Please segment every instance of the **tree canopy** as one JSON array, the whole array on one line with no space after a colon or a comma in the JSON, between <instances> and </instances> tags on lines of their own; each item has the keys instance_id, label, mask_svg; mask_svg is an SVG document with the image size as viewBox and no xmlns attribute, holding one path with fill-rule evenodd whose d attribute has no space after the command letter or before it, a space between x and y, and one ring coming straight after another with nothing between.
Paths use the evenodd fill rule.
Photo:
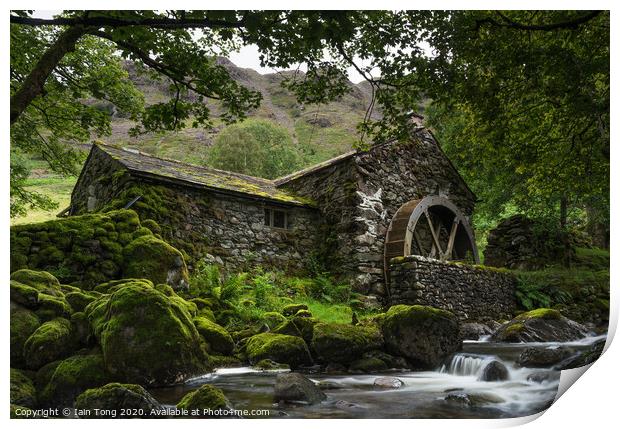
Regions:
<instances>
[{"instance_id":1,"label":"tree canopy","mask_svg":"<svg viewBox=\"0 0 620 429\"><path fill-rule=\"evenodd\" d=\"M293 142L289 133L286 129L269 121L263 120L248 119L240 123L229 125L217 135L213 146L209 149L208 156L209 164L216 168L271 179L282 176L302 167L302 157Z\"/></svg>"},{"instance_id":2,"label":"tree canopy","mask_svg":"<svg viewBox=\"0 0 620 429\"><path fill-rule=\"evenodd\" d=\"M360 125L363 143L407 136L411 115L425 99L431 104L425 114L450 157L483 200L482 210L496 214L509 205L536 211L583 206L609 212L609 12L593 11L68 11L52 19L36 19L30 12L11 12L11 138L13 150L41 154L56 171L70 172L74 155L63 142L84 142L94 134L109 133L109 118L92 100L107 100L136 122L131 134L158 131L174 131L186 127L212 127L216 118L204 102L211 98L221 102L218 120L227 124L242 119L261 102L261 93L237 83L215 59L243 45L257 45L262 66L292 69L303 63L308 73L292 73L283 83L303 103L327 103L350 90L345 69L352 66L370 83L374 98L368 112L378 106L382 118L371 120L370 113ZM170 84L171 99L146 106L121 65L121 60L131 60L141 71ZM24 191L19 179L27 173L16 157L12 165L12 210L41 201Z\"/></svg>"}]
</instances>

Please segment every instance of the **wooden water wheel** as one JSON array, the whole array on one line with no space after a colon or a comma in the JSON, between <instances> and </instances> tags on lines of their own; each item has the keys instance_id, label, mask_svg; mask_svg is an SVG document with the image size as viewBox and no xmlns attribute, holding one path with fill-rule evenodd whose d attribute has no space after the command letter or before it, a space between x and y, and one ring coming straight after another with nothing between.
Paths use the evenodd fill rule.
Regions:
<instances>
[{"instance_id":1,"label":"wooden water wheel","mask_svg":"<svg viewBox=\"0 0 620 429\"><path fill-rule=\"evenodd\" d=\"M389 262L393 257L412 255L418 255L445 261L460 261L474 263L480 263L472 229L467 219L452 202L445 198L436 196L430 196L422 199L410 201L401 206L392 219L387 232L385 244L384 258L386 282L389 287Z\"/></svg>"}]
</instances>

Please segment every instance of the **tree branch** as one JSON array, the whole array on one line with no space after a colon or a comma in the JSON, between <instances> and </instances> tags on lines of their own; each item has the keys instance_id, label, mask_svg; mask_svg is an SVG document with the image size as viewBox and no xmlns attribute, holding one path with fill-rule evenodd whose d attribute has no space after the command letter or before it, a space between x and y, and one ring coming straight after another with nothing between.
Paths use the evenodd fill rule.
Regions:
<instances>
[{"instance_id":1,"label":"tree branch","mask_svg":"<svg viewBox=\"0 0 620 429\"><path fill-rule=\"evenodd\" d=\"M102 31L90 30L89 34L111 41L119 47L136 55L144 64L175 82L184 86L190 90L205 97L216 100L220 100L221 98L210 93L198 90L195 86L191 85L191 80L187 81L181 71L177 70L170 66L153 59L145 52L138 47L130 43L120 40L115 40L114 38Z\"/></svg>"},{"instance_id":2,"label":"tree branch","mask_svg":"<svg viewBox=\"0 0 620 429\"><path fill-rule=\"evenodd\" d=\"M552 31L560 29L576 29L581 25L593 19L602 13L602 11L592 11L575 19L551 24L527 25L512 20L500 11L496 11L497 14L503 22L499 22L491 18L487 18L476 20L476 30L478 30L482 25L487 24L498 27L510 28L528 31Z\"/></svg>"},{"instance_id":3,"label":"tree branch","mask_svg":"<svg viewBox=\"0 0 620 429\"><path fill-rule=\"evenodd\" d=\"M20 87L11 97L10 104L10 124L14 123L28 106L35 98L43 93L46 80L54 69L66 54L75 50L76 43L88 30L80 24L66 29L42 56L33 68Z\"/></svg>"},{"instance_id":4,"label":"tree branch","mask_svg":"<svg viewBox=\"0 0 620 429\"><path fill-rule=\"evenodd\" d=\"M79 26L108 27L115 28L131 26L144 26L153 28L174 29L201 28L242 28L245 24L243 19L234 22L222 20L211 20L207 18L180 18L176 19L164 18L126 18L96 17L79 17L71 18L61 17L49 19L26 17L11 15L10 20L11 24L16 24L32 26Z\"/></svg>"}]
</instances>

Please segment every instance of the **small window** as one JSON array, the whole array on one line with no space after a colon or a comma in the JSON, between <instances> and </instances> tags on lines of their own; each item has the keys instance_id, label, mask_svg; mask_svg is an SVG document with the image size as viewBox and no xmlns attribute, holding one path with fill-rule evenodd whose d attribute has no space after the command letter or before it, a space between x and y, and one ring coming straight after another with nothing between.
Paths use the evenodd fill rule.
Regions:
<instances>
[{"instance_id":1,"label":"small window","mask_svg":"<svg viewBox=\"0 0 620 429\"><path fill-rule=\"evenodd\" d=\"M282 210L264 208L264 224L273 228L288 229L290 228L290 225L287 212Z\"/></svg>"}]
</instances>

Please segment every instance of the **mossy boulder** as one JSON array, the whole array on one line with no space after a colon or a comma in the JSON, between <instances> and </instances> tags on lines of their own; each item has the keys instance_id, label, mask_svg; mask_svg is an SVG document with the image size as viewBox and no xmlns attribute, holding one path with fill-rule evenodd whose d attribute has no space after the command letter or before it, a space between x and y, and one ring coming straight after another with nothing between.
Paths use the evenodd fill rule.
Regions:
<instances>
[{"instance_id":1,"label":"mossy boulder","mask_svg":"<svg viewBox=\"0 0 620 429\"><path fill-rule=\"evenodd\" d=\"M122 270L125 277L147 278L155 284L161 283L170 285L177 290L187 289L189 285L189 274L183 256L180 251L171 246L167 243L153 236L146 235L138 238L129 243L123 251L123 261Z\"/></svg>"},{"instance_id":2,"label":"mossy boulder","mask_svg":"<svg viewBox=\"0 0 620 429\"><path fill-rule=\"evenodd\" d=\"M87 390L79 395L75 402L75 407L80 410L88 410L92 413L86 418L114 418L110 415L101 417L96 414L96 410L116 411L116 418L123 418L120 414L122 410L141 410L143 413L140 417L146 418L155 416L150 415L154 411L163 411L164 407L153 398L142 386L131 384L110 383L103 386Z\"/></svg>"},{"instance_id":3,"label":"mossy boulder","mask_svg":"<svg viewBox=\"0 0 620 429\"><path fill-rule=\"evenodd\" d=\"M11 274L11 280L18 282L25 285L30 286L36 289L40 292L46 293L54 296L62 293L59 280L54 276L48 272L44 271L39 271L28 269L22 269L16 271Z\"/></svg>"},{"instance_id":4,"label":"mossy boulder","mask_svg":"<svg viewBox=\"0 0 620 429\"><path fill-rule=\"evenodd\" d=\"M148 386L159 386L179 383L191 376L202 373L209 369L207 356L204 351L204 342L195 327L191 316L185 308L155 289L149 281L133 281L128 282L110 295L102 297L90 304L85 311L102 348L107 370L120 381Z\"/></svg>"},{"instance_id":5,"label":"mossy boulder","mask_svg":"<svg viewBox=\"0 0 620 429\"><path fill-rule=\"evenodd\" d=\"M264 322L269 328L271 330L275 329L288 319L286 319L286 317L279 313L275 312L267 312L265 313L264 313L262 318Z\"/></svg>"},{"instance_id":6,"label":"mossy boulder","mask_svg":"<svg viewBox=\"0 0 620 429\"><path fill-rule=\"evenodd\" d=\"M438 366L444 358L460 349L462 343L459 331L459 322L456 316L448 311L431 307L416 305L412 306L404 305L397 305L391 307L385 315L379 319L387 351L392 354L406 358L414 367L424 369L432 369Z\"/></svg>"},{"instance_id":7,"label":"mossy boulder","mask_svg":"<svg viewBox=\"0 0 620 429\"><path fill-rule=\"evenodd\" d=\"M202 412L204 410L209 410L213 411L218 410L227 410L231 408L229 403L222 391L218 388L209 384L205 384L198 389L185 395L176 406L180 409L189 410L198 410Z\"/></svg>"},{"instance_id":8,"label":"mossy boulder","mask_svg":"<svg viewBox=\"0 0 620 429\"><path fill-rule=\"evenodd\" d=\"M285 306L282 310L282 314L286 316L290 316L295 315L298 311L303 310L308 310L308 306L304 304L290 304Z\"/></svg>"},{"instance_id":9,"label":"mossy boulder","mask_svg":"<svg viewBox=\"0 0 620 429\"><path fill-rule=\"evenodd\" d=\"M41 324L39 317L33 312L23 307L12 303L10 314L10 358L11 366L20 368L25 367L24 356L24 346L29 337L37 330Z\"/></svg>"},{"instance_id":10,"label":"mossy boulder","mask_svg":"<svg viewBox=\"0 0 620 429\"><path fill-rule=\"evenodd\" d=\"M32 380L27 376L25 372L17 369L11 368L10 373L10 403L13 404L33 409L37 407L36 390Z\"/></svg>"},{"instance_id":11,"label":"mossy boulder","mask_svg":"<svg viewBox=\"0 0 620 429\"><path fill-rule=\"evenodd\" d=\"M587 328L580 324L565 317L557 310L545 308L542 308L523 313L497 329L490 338L490 341L515 343L520 342L564 342L577 340L586 336L588 332Z\"/></svg>"},{"instance_id":12,"label":"mossy boulder","mask_svg":"<svg viewBox=\"0 0 620 429\"><path fill-rule=\"evenodd\" d=\"M382 335L377 325L371 324L365 326L359 325L355 326L346 324L324 323L319 323L314 326L312 341L311 345L319 360L325 363L338 363L347 364L359 358L365 352L376 349L380 349L383 344Z\"/></svg>"},{"instance_id":13,"label":"mossy boulder","mask_svg":"<svg viewBox=\"0 0 620 429\"><path fill-rule=\"evenodd\" d=\"M269 359L281 363L285 363L294 368L305 365L311 364L312 360L307 346L303 339L294 336L270 333L263 333L253 336L249 339L246 345L246 353L251 363L254 364L264 359Z\"/></svg>"},{"instance_id":14,"label":"mossy boulder","mask_svg":"<svg viewBox=\"0 0 620 429\"><path fill-rule=\"evenodd\" d=\"M78 312L82 312L86 306L98 298L88 293L80 292L70 292L65 295L66 300L74 311Z\"/></svg>"},{"instance_id":15,"label":"mossy boulder","mask_svg":"<svg viewBox=\"0 0 620 429\"><path fill-rule=\"evenodd\" d=\"M225 328L204 317L195 317L193 320L197 330L204 339L208 345L208 350L213 353L225 355L230 355L234 350L235 345L232 338Z\"/></svg>"},{"instance_id":16,"label":"mossy boulder","mask_svg":"<svg viewBox=\"0 0 620 429\"><path fill-rule=\"evenodd\" d=\"M87 354L85 355L76 355L68 358L62 361L56 366L50 379L43 391L40 398L42 403L47 406L68 407L72 407L77 396L87 389L100 386L112 381L106 370L102 354Z\"/></svg>"},{"instance_id":17,"label":"mossy boulder","mask_svg":"<svg viewBox=\"0 0 620 429\"><path fill-rule=\"evenodd\" d=\"M30 309L36 309L38 306L38 301L39 291L35 288L21 283L11 279L10 284L10 299L14 302L23 306Z\"/></svg>"},{"instance_id":18,"label":"mossy boulder","mask_svg":"<svg viewBox=\"0 0 620 429\"><path fill-rule=\"evenodd\" d=\"M132 210L114 210L109 212L66 217L34 224L12 226L10 231L11 259L12 280L37 288L41 292L52 295L51 290L60 290L58 281L88 290L110 280L131 277L149 278L157 284L166 283L176 288L183 288L187 286L187 270L180 252L155 236L149 229L141 226L137 213ZM39 269L45 269L56 275L55 277L49 273L37 274Z\"/></svg>"},{"instance_id":19,"label":"mossy boulder","mask_svg":"<svg viewBox=\"0 0 620 429\"><path fill-rule=\"evenodd\" d=\"M367 357L365 358L359 359L352 362L349 366L349 371L356 372L370 373L384 371L388 369L388 365L382 360L378 358L374 357Z\"/></svg>"},{"instance_id":20,"label":"mossy boulder","mask_svg":"<svg viewBox=\"0 0 620 429\"><path fill-rule=\"evenodd\" d=\"M276 378L276 383L274 389L274 399L277 401L312 404L319 403L327 398L320 388L309 379L303 375L298 373L288 373L284 374L278 374Z\"/></svg>"},{"instance_id":21,"label":"mossy boulder","mask_svg":"<svg viewBox=\"0 0 620 429\"><path fill-rule=\"evenodd\" d=\"M63 318L57 318L44 323L33 332L24 345L24 355L26 366L31 369L37 369L48 363L62 358L71 355L75 349L76 344L74 339L71 322Z\"/></svg>"},{"instance_id":22,"label":"mossy boulder","mask_svg":"<svg viewBox=\"0 0 620 429\"><path fill-rule=\"evenodd\" d=\"M288 370L290 369L289 365L285 364L281 364L270 359L264 359L260 361L253 365L253 368L256 368L265 371L284 370Z\"/></svg>"},{"instance_id":23,"label":"mossy boulder","mask_svg":"<svg viewBox=\"0 0 620 429\"><path fill-rule=\"evenodd\" d=\"M56 318L69 318L73 310L71 306L67 301L64 296L54 296L43 293L40 293L38 297L38 307L36 311L37 315L43 320L50 320Z\"/></svg>"}]
</instances>

